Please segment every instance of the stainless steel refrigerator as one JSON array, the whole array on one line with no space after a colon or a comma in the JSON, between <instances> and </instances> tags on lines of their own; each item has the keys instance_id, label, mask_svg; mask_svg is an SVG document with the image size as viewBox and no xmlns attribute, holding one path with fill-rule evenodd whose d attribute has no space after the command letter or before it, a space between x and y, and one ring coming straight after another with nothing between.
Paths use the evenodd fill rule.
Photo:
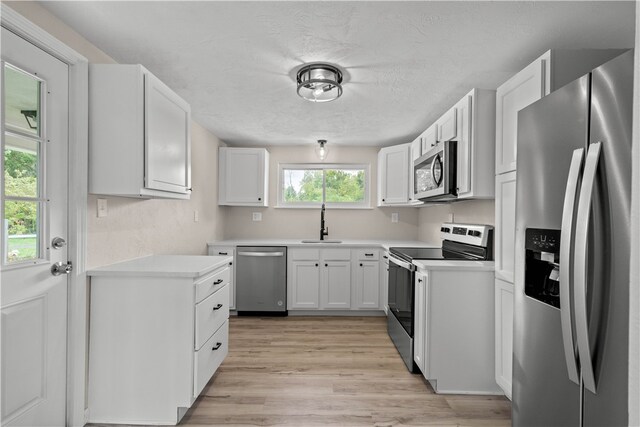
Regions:
<instances>
[{"instance_id":1,"label":"stainless steel refrigerator","mask_svg":"<svg viewBox=\"0 0 640 427\"><path fill-rule=\"evenodd\" d=\"M633 62L633 51L628 51L519 112L518 119L516 222L516 249L513 376L513 426L623 426L628 424L628 307L629 291Z\"/></svg>"}]
</instances>

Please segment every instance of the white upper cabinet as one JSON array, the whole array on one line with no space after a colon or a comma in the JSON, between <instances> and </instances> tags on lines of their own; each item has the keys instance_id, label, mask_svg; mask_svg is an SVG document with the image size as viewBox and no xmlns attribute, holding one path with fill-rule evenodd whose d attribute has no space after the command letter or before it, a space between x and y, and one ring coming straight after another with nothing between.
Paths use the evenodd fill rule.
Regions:
<instances>
[{"instance_id":1,"label":"white upper cabinet","mask_svg":"<svg viewBox=\"0 0 640 427\"><path fill-rule=\"evenodd\" d=\"M191 188L190 106L175 93L141 65L103 64L91 64L90 68L89 89L89 163L89 193L133 197L190 198Z\"/></svg>"},{"instance_id":2,"label":"white upper cabinet","mask_svg":"<svg viewBox=\"0 0 640 427\"><path fill-rule=\"evenodd\" d=\"M219 152L219 205L246 206L268 206L268 189L269 155L268 150L261 148L242 148L220 147Z\"/></svg>"},{"instance_id":3,"label":"white upper cabinet","mask_svg":"<svg viewBox=\"0 0 640 427\"><path fill-rule=\"evenodd\" d=\"M517 125L517 112L549 93L549 89L545 83L545 76L548 75L550 52L546 53L498 88L496 94L496 173L505 173L516 169Z\"/></svg>"},{"instance_id":4,"label":"white upper cabinet","mask_svg":"<svg viewBox=\"0 0 640 427\"><path fill-rule=\"evenodd\" d=\"M421 142L421 151L423 155L432 148L435 147L438 142L438 123L436 122L429 127L423 133L420 138Z\"/></svg>"},{"instance_id":5,"label":"white upper cabinet","mask_svg":"<svg viewBox=\"0 0 640 427\"><path fill-rule=\"evenodd\" d=\"M517 115L518 111L566 84L589 72L593 69L623 52L618 49L590 49L570 50L554 49L546 52L529 65L498 88L496 95L496 174L505 173L516 169L517 149Z\"/></svg>"},{"instance_id":6,"label":"white upper cabinet","mask_svg":"<svg viewBox=\"0 0 640 427\"><path fill-rule=\"evenodd\" d=\"M378 206L381 206L409 204L409 192L410 174L412 173L411 150L412 143L408 143L395 146L382 148L378 154Z\"/></svg>"},{"instance_id":7,"label":"white upper cabinet","mask_svg":"<svg viewBox=\"0 0 640 427\"><path fill-rule=\"evenodd\" d=\"M495 167L494 163L495 137L495 91L489 90L474 89L466 95L452 108L456 113L456 133L452 140L456 141L457 171L457 187L458 199L485 199L494 197L494 179Z\"/></svg>"},{"instance_id":8,"label":"white upper cabinet","mask_svg":"<svg viewBox=\"0 0 640 427\"><path fill-rule=\"evenodd\" d=\"M452 108L442 115L440 119L437 120L438 134L437 143L447 141L456 140L457 132L458 129L456 124L457 118L457 114L456 107L452 107Z\"/></svg>"}]
</instances>

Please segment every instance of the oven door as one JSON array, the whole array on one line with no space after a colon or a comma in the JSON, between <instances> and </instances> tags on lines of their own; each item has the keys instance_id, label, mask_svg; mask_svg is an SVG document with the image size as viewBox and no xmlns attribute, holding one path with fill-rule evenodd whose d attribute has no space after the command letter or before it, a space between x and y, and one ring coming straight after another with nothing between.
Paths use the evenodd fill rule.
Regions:
<instances>
[{"instance_id":1,"label":"oven door","mask_svg":"<svg viewBox=\"0 0 640 427\"><path fill-rule=\"evenodd\" d=\"M393 315L397 319L411 339L414 331L413 325L414 315L414 286L415 266L389 255L389 271L388 294L389 315Z\"/></svg>"},{"instance_id":2,"label":"oven door","mask_svg":"<svg viewBox=\"0 0 640 427\"><path fill-rule=\"evenodd\" d=\"M433 201L450 199L457 197L456 158L456 141L446 141L439 144L414 162L414 196L416 199Z\"/></svg>"}]
</instances>

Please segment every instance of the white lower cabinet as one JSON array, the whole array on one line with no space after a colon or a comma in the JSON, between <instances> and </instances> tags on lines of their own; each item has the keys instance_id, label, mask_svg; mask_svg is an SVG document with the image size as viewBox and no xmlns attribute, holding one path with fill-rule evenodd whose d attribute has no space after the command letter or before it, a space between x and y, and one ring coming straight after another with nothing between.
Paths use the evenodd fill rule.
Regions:
<instances>
[{"instance_id":1,"label":"white lower cabinet","mask_svg":"<svg viewBox=\"0 0 640 427\"><path fill-rule=\"evenodd\" d=\"M233 257L233 261L229 263L229 272L230 276L229 281L229 310L236 310L235 301L235 247L231 246L215 246L209 245L208 250L208 255L213 256L229 256Z\"/></svg>"},{"instance_id":2,"label":"white lower cabinet","mask_svg":"<svg viewBox=\"0 0 640 427\"><path fill-rule=\"evenodd\" d=\"M387 316L388 314L388 290L389 268L389 253L385 250L382 255L383 259L380 263L380 304L384 311Z\"/></svg>"},{"instance_id":3,"label":"white lower cabinet","mask_svg":"<svg viewBox=\"0 0 640 427\"><path fill-rule=\"evenodd\" d=\"M514 303L514 285L496 278L495 283L495 376L496 382L504 392L507 397L511 400L512 386L512 369L513 335Z\"/></svg>"},{"instance_id":4,"label":"white lower cabinet","mask_svg":"<svg viewBox=\"0 0 640 427\"><path fill-rule=\"evenodd\" d=\"M228 353L229 271L228 261L224 260L217 269L197 278L197 273L179 276L168 274L144 274L127 271L91 273L90 329L88 391L88 421L94 423L151 425L155 424L174 425L178 423L209 381Z\"/></svg>"},{"instance_id":5,"label":"white lower cabinet","mask_svg":"<svg viewBox=\"0 0 640 427\"><path fill-rule=\"evenodd\" d=\"M414 362L427 378L425 358L425 344L426 319L426 297L425 290L428 279L428 273L426 272L417 272L415 275L415 293L414 298L415 302L414 307L415 318L414 331Z\"/></svg>"},{"instance_id":6,"label":"white lower cabinet","mask_svg":"<svg viewBox=\"0 0 640 427\"><path fill-rule=\"evenodd\" d=\"M379 253L378 249L354 250L337 248L313 249L291 248L289 252L288 269L288 310L351 310L366 309L377 310L381 309L381 295Z\"/></svg>"},{"instance_id":7,"label":"white lower cabinet","mask_svg":"<svg viewBox=\"0 0 640 427\"><path fill-rule=\"evenodd\" d=\"M465 394L503 394L495 382L494 367L494 273L492 269L476 270L472 268L435 267L428 269L419 269L416 273L414 343L414 360L436 393Z\"/></svg>"}]
</instances>

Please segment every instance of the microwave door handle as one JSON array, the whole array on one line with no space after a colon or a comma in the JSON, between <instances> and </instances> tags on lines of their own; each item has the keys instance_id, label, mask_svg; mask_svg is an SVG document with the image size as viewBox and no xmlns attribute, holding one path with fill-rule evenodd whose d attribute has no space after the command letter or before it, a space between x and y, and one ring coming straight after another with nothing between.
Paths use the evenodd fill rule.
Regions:
<instances>
[{"instance_id":1,"label":"microwave door handle","mask_svg":"<svg viewBox=\"0 0 640 427\"><path fill-rule=\"evenodd\" d=\"M574 299L576 330L579 357L584 387L595 394L596 390L596 384L589 337L586 294L587 290L587 263L589 232L589 224L594 187L596 178L601 148L601 142L590 144L586 158L577 212L574 263Z\"/></svg>"},{"instance_id":2,"label":"microwave door handle","mask_svg":"<svg viewBox=\"0 0 640 427\"><path fill-rule=\"evenodd\" d=\"M577 355L572 323L571 276L571 251L573 244L575 203L584 155L584 149L580 148L573 151L566 188L563 207L560 246L560 302L562 335L565 358L569 379L576 384L580 383L577 364Z\"/></svg>"}]
</instances>

